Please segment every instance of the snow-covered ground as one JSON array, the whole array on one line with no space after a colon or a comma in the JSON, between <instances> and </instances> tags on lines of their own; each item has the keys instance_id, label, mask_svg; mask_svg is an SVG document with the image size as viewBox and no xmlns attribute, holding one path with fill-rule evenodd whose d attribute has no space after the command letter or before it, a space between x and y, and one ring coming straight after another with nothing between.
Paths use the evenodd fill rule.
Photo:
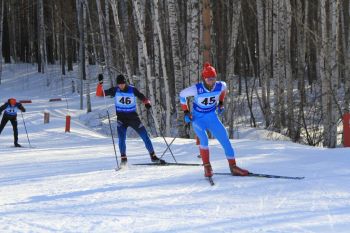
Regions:
<instances>
[{"instance_id":1,"label":"snow-covered ground","mask_svg":"<svg viewBox=\"0 0 350 233\"><path fill-rule=\"evenodd\" d=\"M0 90L0 101L5 102L10 96L19 99L31 99L34 103L25 105L27 112L23 114L32 148L29 146L21 114L18 117L20 143L26 148L13 148L12 126L8 124L0 136L0 232L183 232L349 232L350 222L350 152L349 148L327 149L304 146L287 141L267 140L261 138L259 132L244 131L239 139L230 141L234 147L239 165L253 172L293 176L305 176L304 180L272 179L248 177L214 176L215 186L210 186L203 176L202 167L184 167L174 166L160 167L131 165L135 163L149 162L149 158L141 140L137 138L127 139L128 168L115 172L116 162L111 139L78 119L88 119L83 111L79 110L79 95L69 94L69 89L56 88L61 82L45 91L46 77L36 73L35 67L26 65L5 65ZM193 139L176 139L171 147L177 162L201 163L197 156L198 150ZM210 140L211 158L214 172L228 172L228 166L222 149L216 140ZM49 102L48 99L58 97L67 98L69 105L69 113L72 117L71 133L64 132L66 110L66 102ZM158 156L167 148L163 138L152 138ZM104 101L93 97L93 111L98 111L104 108ZM50 111L50 124L43 124L43 114L45 110ZM167 161L173 161L172 156L167 152L164 157ZM107 100L110 107L113 100Z\"/></svg>"}]
</instances>

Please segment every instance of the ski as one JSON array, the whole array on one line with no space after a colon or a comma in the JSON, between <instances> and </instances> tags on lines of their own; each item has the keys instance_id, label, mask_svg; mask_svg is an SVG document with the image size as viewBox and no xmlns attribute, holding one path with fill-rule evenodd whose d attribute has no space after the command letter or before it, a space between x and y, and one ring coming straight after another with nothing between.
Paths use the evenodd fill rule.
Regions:
<instances>
[{"instance_id":1,"label":"ski","mask_svg":"<svg viewBox=\"0 0 350 233\"><path fill-rule=\"evenodd\" d=\"M275 175L267 174L253 173L249 173L248 176L251 177L267 178L271 178L288 179L293 179L300 180L305 178L306 177L292 176L287 176ZM230 173L213 173L216 175L227 175L232 176L232 174Z\"/></svg>"},{"instance_id":2,"label":"ski","mask_svg":"<svg viewBox=\"0 0 350 233\"><path fill-rule=\"evenodd\" d=\"M159 166L202 166L202 164L192 163L178 163L170 162L167 162L163 163L137 163L132 165L142 165Z\"/></svg>"},{"instance_id":3,"label":"ski","mask_svg":"<svg viewBox=\"0 0 350 233\"><path fill-rule=\"evenodd\" d=\"M215 184L212 177L206 177L211 186L214 186Z\"/></svg>"}]
</instances>

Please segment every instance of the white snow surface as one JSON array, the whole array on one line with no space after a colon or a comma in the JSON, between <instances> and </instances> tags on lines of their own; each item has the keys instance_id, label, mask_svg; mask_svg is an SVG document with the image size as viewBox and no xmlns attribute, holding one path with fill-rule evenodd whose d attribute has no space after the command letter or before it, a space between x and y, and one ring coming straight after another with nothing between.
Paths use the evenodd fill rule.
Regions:
<instances>
[{"instance_id":1,"label":"white snow surface","mask_svg":"<svg viewBox=\"0 0 350 233\"><path fill-rule=\"evenodd\" d=\"M349 232L350 224L350 148L324 149L295 144L289 141L267 140L259 137L259 133L251 134L256 136L231 140L238 164L252 172L290 176L305 176L304 180L273 179L250 177L238 177L214 175L215 186L210 186L204 177L202 167L187 167L173 166L161 167L132 165L136 163L151 162L141 138L128 138L127 143L128 166L119 171L115 172L116 162L111 137L101 133L80 119L89 119L83 110L79 110L79 95L69 93L69 85L63 89L59 81L46 91L46 75L36 73L36 67L29 65L5 65L0 90L0 102L5 102L8 98L31 99L33 103L24 105L28 112L18 115L19 134L20 142L25 148L14 148L11 123L7 125L0 136L0 232L185 232ZM202 163L197 157L198 149L194 140L177 138L171 146L177 162ZM211 160L214 172L229 172L223 149L216 140L210 140L210 148ZM66 110L66 102L49 102L50 97L67 99L69 106L69 113L72 117L71 133L64 132ZM167 147L162 137L152 139L157 154L161 155ZM104 100L93 96L93 115L105 109ZM43 114L45 110L50 112L50 124L43 124ZM29 146L23 120L24 120L33 149ZM173 157L167 152L164 156L165 160L173 162ZM113 99L107 99L108 107L113 105ZM52 69L50 78L56 77ZM169 143L173 138L165 138Z\"/></svg>"}]
</instances>

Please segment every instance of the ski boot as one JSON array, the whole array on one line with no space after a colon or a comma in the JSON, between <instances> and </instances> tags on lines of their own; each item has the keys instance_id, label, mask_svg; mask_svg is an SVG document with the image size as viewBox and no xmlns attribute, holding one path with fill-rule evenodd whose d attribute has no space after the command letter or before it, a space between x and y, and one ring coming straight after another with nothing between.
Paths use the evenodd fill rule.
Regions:
<instances>
[{"instance_id":1,"label":"ski boot","mask_svg":"<svg viewBox=\"0 0 350 233\"><path fill-rule=\"evenodd\" d=\"M125 154L122 154L121 157L121 165L126 165L127 163L127 158Z\"/></svg>"},{"instance_id":2,"label":"ski boot","mask_svg":"<svg viewBox=\"0 0 350 233\"><path fill-rule=\"evenodd\" d=\"M234 176L247 176L249 175L249 171L245 169L243 169L237 166L236 163L235 159L228 159L229 166L231 174Z\"/></svg>"},{"instance_id":3,"label":"ski boot","mask_svg":"<svg viewBox=\"0 0 350 233\"><path fill-rule=\"evenodd\" d=\"M23 147L18 143L14 143L14 146L17 147Z\"/></svg>"},{"instance_id":4,"label":"ski boot","mask_svg":"<svg viewBox=\"0 0 350 233\"><path fill-rule=\"evenodd\" d=\"M207 177L212 177L213 175L213 171L210 163L205 163L203 164L204 168L204 176Z\"/></svg>"},{"instance_id":5,"label":"ski boot","mask_svg":"<svg viewBox=\"0 0 350 233\"><path fill-rule=\"evenodd\" d=\"M164 164L166 163L164 160L157 157L154 152L150 154L151 161L155 163Z\"/></svg>"}]
</instances>

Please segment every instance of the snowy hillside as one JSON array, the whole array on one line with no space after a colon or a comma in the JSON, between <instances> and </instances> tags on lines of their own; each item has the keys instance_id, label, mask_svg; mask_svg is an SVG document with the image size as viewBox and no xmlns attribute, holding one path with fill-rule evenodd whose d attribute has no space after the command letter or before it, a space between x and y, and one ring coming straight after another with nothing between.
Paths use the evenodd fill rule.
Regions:
<instances>
[{"instance_id":1,"label":"snowy hillside","mask_svg":"<svg viewBox=\"0 0 350 233\"><path fill-rule=\"evenodd\" d=\"M169 232L349 232L350 222L350 188L349 184L350 170L350 154L348 148L326 149L304 146L287 141L263 140L258 137L259 132L244 131L239 139L231 141L235 149L238 164L252 172L288 176L305 176L304 180L275 179L248 177L237 177L214 175L215 186L210 186L203 176L203 167L159 166L134 166L135 163L151 162L141 139L133 138L127 140L128 166L117 172L114 170L116 163L111 138L81 121L89 118L84 111L79 110L79 96L68 92L69 85L56 87L45 90L46 78L36 73L35 67L7 65L4 69L2 86L0 84L0 101L4 102L10 97L20 99L31 99L33 103L25 105L27 111L23 116L33 148L29 146L21 114L18 117L20 142L25 148L14 148L12 130L9 122L0 136L0 232ZM193 139L176 139L171 147L177 162L196 163L202 162L197 157L198 150ZM211 159L214 172L229 172L228 166L222 149L216 140L210 140ZM65 117L67 113L66 101L51 102L47 100L58 97L67 98L69 105L69 113L72 117L71 133L64 133ZM161 155L166 148L163 138L152 138L157 155ZM92 97L94 113L104 109L103 100ZM50 124L43 124L43 113L45 110L51 113ZM174 161L170 153L166 153L163 158L168 161ZM112 106L112 100L108 100L108 105ZM173 138L167 138L169 143Z\"/></svg>"}]
</instances>

